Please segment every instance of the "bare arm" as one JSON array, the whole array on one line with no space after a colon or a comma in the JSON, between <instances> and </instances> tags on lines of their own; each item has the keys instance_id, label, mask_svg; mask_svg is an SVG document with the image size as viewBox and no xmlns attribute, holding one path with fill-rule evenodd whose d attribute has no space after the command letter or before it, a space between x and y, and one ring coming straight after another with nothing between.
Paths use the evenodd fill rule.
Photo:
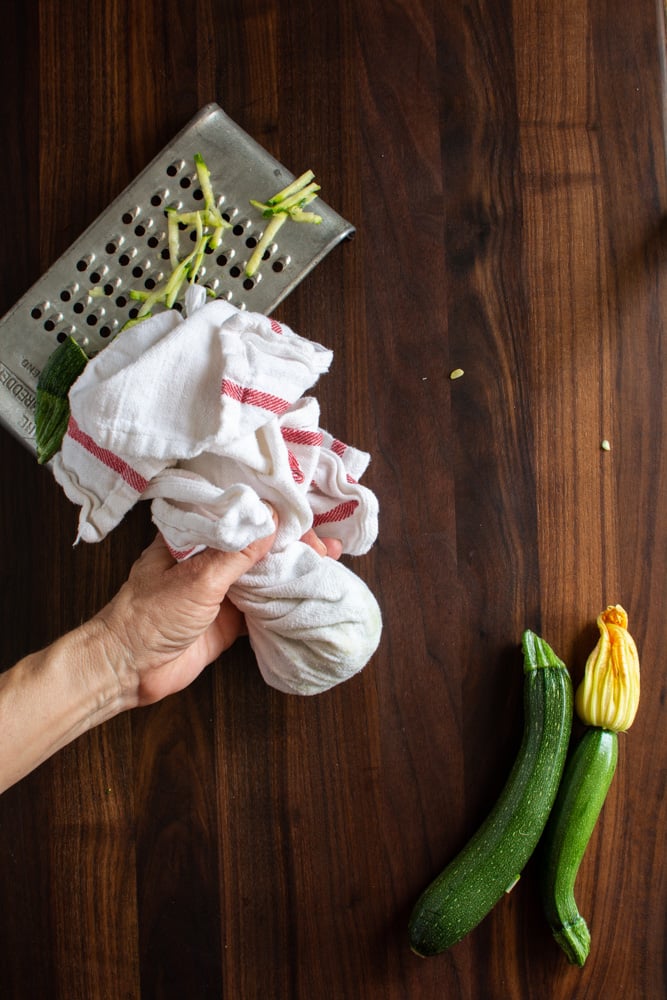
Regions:
<instances>
[{"instance_id":1,"label":"bare arm","mask_svg":"<svg viewBox=\"0 0 667 1000\"><path fill-rule=\"evenodd\" d=\"M58 750L87 730L107 720L121 710L122 704L117 680L103 665L102 638L91 624L86 624L61 638L44 650L31 654L0 676L0 792L19 780Z\"/></svg>"}]
</instances>

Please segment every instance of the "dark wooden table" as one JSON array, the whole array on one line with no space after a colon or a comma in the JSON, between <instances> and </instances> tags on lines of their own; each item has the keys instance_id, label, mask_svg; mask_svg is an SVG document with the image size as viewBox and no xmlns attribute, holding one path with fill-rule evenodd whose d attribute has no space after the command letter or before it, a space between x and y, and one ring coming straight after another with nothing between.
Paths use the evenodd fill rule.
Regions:
<instances>
[{"instance_id":1,"label":"dark wooden table","mask_svg":"<svg viewBox=\"0 0 667 1000\"><path fill-rule=\"evenodd\" d=\"M381 648L361 676L313 700L281 695L264 685L244 641L182 694L117 719L78 740L0 798L0 994L4 1000L107 1000L223 997L235 1000L435 1000L439 998L658 998L667 996L665 961L665 718L667 438L664 323L667 316L664 31L660 0L403 0L197 1L8 0L2 7L0 215L3 221L0 308L4 313L192 116L212 100L293 172L314 168L328 202L357 226L356 239L332 252L281 305L275 315L334 350L334 366L317 388L325 426L374 456L367 479L382 503L380 540L370 554L352 563L381 601L386 625ZM439 958L420 960L407 948L406 921L417 894L474 831L503 784L519 743L522 719L519 640L526 626L538 631L568 661L576 684L596 637L595 617L608 602L626 606L644 667L642 704L636 723L622 741L618 772L578 880L577 898L593 932L593 952L583 971L567 965L541 916L533 858L518 886L468 938ZM92 614L113 594L154 530L141 506L101 545L72 547L77 512L27 450L5 431L0 434L1 667L5 668Z\"/></svg>"}]
</instances>

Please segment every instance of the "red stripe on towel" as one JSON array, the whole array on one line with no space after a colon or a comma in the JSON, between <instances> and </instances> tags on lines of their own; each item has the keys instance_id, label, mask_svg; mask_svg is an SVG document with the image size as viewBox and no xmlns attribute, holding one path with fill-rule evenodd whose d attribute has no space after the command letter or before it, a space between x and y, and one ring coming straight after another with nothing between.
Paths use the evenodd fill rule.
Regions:
<instances>
[{"instance_id":1,"label":"red stripe on towel","mask_svg":"<svg viewBox=\"0 0 667 1000\"><path fill-rule=\"evenodd\" d=\"M270 319L271 330L272 329L274 333L281 335L284 334L281 325L274 319Z\"/></svg>"},{"instance_id":2,"label":"red stripe on towel","mask_svg":"<svg viewBox=\"0 0 667 1000\"><path fill-rule=\"evenodd\" d=\"M300 428L282 427L281 431L284 441L288 443L297 444L313 447L321 447L323 440L323 436L321 432L308 430Z\"/></svg>"},{"instance_id":3,"label":"red stripe on towel","mask_svg":"<svg viewBox=\"0 0 667 1000\"><path fill-rule=\"evenodd\" d=\"M165 541L168 549L173 558L180 562L184 560L189 557L194 550L196 546L193 546L185 550L179 550L175 549L171 546Z\"/></svg>"},{"instance_id":4,"label":"red stripe on towel","mask_svg":"<svg viewBox=\"0 0 667 1000\"><path fill-rule=\"evenodd\" d=\"M299 484L303 483L305 479L305 476L299 465L298 461L292 452L288 450L288 459L292 475L295 482Z\"/></svg>"},{"instance_id":5,"label":"red stripe on towel","mask_svg":"<svg viewBox=\"0 0 667 1000\"><path fill-rule=\"evenodd\" d=\"M95 458L117 474L133 489L140 494L144 492L150 483L127 463L114 453L107 449L101 447L86 433L81 430L74 418L70 416L67 434Z\"/></svg>"},{"instance_id":6,"label":"red stripe on towel","mask_svg":"<svg viewBox=\"0 0 667 1000\"><path fill-rule=\"evenodd\" d=\"M276 414L281 415L289 409L290 403L283 399L260 390L241 386L225 378L221 385L221 394L242 403L260 408Z\"/></svg>"},{"instance_id":7,"label":"red stripe on towel","mask_svg":"<svg viewBox=\"0 0 667 1000\"><path fill-rule=\"evenodd\" d=\"M340 504L326 512L314 515L313 523L313 527L317 527L322 525L341 521L351 517L358 506L359 501L355 500L351 500Z\"/></svg>"}]
</instances>

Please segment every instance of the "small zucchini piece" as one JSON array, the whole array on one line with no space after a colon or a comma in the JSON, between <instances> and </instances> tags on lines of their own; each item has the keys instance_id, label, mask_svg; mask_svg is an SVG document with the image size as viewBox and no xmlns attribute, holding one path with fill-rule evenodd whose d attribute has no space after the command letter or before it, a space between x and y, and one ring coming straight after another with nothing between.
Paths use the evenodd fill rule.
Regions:
<instances>
[{"instance_id":1,"label":"small zucchini piece","mask_svg":"<svg viewBox=\"0 0 667 1000\"><path fill-rule=\"evenodd\" d=\"M627 629L627 612L619 605L609 605L598 617L599 640L587 661L583 679L577 690L575 701L577 714L587 727L567 762L560 788L540 846L541 862L541 895L544 912L555 938L571 964L583 966L590 952L591 936L587 923L578 910L574 894L576 877L616 770L618 751L618 733L627 731L632 724L638 709L640 690L639 658L636 646Z\"/></svg>"},{"instance_id":2,"label":"small zucchini piece","mask_svg":"<svg viewBox=\"0 0 667 1000\"><path fill-rule=\"evenodd\" d=\"M68 424L70 412L69 401L69 392L72 385L83 371L89 359L75 339L69 335L50 355L39 377L37 385L35 415L35 439L38 462L43 464L49 461L59 449Z\"/></svg>"},{"instance_id":3,"label":"small zucchini piece","mask_svg":"<svg viewBox=\"0 0 667 1000\"><path fill-rule=\"evenodd\" d=\"M573 709L572 683L567 668L546 643L531 631L525 631L522 640L524 667L524 727L521 745L506 784L488 816L463 849L419 897L409 920L409 942L413 951L422 957L436 955L455 944L476 927L495 905L515 884L538 843L556 796L564 765L571 729Z\"/></svg>"},{"instance_id":4,"label":"small zucchini piece","mask_svg":"<svg viewBox=\"0 0 667 1000\"><path fill-rule=\"evenodd\" d=\"M557 798L548 822L540 849L541 857L541 895L545 915L555 938L571 964L583 966L590 950L590 932L586 922L579 912L574 895L575 880L615 772L618 754L618 737L615 732L597 727L589 727L584 733L567 763Z\"/></svg>"}]
</instances>

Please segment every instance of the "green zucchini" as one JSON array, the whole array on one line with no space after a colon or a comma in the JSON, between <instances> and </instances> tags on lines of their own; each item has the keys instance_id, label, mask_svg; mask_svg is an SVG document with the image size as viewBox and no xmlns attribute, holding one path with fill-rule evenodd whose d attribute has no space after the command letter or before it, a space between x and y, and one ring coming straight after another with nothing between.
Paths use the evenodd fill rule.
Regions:
<instances>
[{"instance_id":1,"label":"green zucchini","mask_svg":"<svg viewBox=\"0 0 667 1000\"><path fill-rule=\"evenodd\" d=\"M37 385L35 417L36 429L35 433L37 457L40 464L48 462L59 449L68 424L70 412L69 401L69 392L72 385L83 371L89 359L75 339L69 335L50 355L39 377Z\"/></svg>"},{"instance_id":2,"label":"green zucchini","mask_svg":"<svg viewBox=\"0 0 667 1000\"><path fill-rule=\"evenodd\" d=\"M556 796L564 765L572 725L573 703L572 685L568 670L547 644L531 631L525 631L522 640L524 667L524 726L522 742L509 777L492 810L470 841L419 897L409 920L409 942L413 951L422 956L436 955L453 945L474 929L496 904L515 884L538 843Z\"/></svg>"},{"instance_id":3,"label":"green zucchini","mask_svg":"<svg viewBox=\"0 0 667 1000\"><path fill-rule=\"evenodd\" d=\"M628 616L623 606L608 605L597 619L599 638L586 663L584 675L575 695L575 710L587 728L568 760L553 810L546 827L540 851L542 857L540 882L543 908L555 938L572 964L583 966L590 951L590 931L575 902L574 887L578 871L616 770L618 753L618 733L628 731L638 710L641 687L639 657L636 645L628 630Z\"/></svg>"},{"instance_id":4,"label":"green zucchini","mask_svg":"<svg viewBox=\"0 0 667 1000\"><path fill-rule=\"evenodd\" d=\"M615 772L618 754L618 736L616 732L598 727L588 727L567 762L561 785L540 846L541 862L541 893L544 912L556 940L572 964L583 966L590 950L590 933L586 922L579 912L574 895L574 886L579 868Z\"/></svg>"}]
</instances>

